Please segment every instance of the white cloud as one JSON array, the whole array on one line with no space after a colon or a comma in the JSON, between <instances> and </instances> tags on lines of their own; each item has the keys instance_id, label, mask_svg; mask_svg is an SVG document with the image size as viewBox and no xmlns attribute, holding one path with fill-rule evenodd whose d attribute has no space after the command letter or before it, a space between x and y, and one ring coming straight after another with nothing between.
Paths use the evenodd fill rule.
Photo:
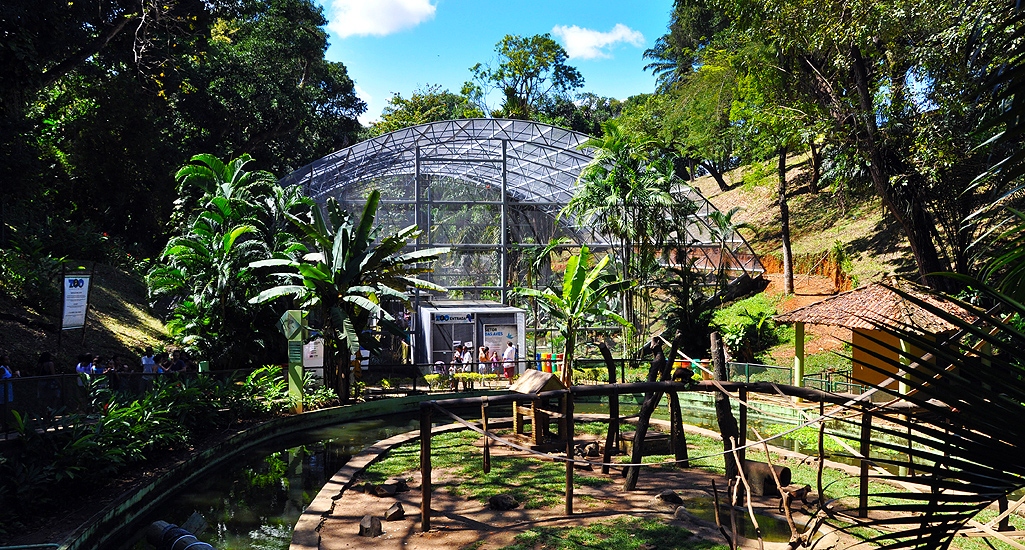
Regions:
<instances>
[{"instance_id":1,"label":"white cloud","mask_svg":"<svg viewBox=\"0 0 1025 550\"><path fill-rule=\"evenodd\" d=\"M570 58L590 59L611 57L610 49L617 44L622 43L630 44L639 47L646 43L642 33L619 23L614 26L610 32L601 32L589 29L572 26L556 25L551 32L560 39Z\"/></svg>"},{"instance_id":2,"label":"white cloud","mask_svg":"<svg viewBox=\"0 0 1025 550\"><path fill-rule=\"evenodd\" d=\"M371 35L383 36L414 27L434 17L437 5L431 4L431 0L324 0L324 6L329 20L328 29L342 38L354 35L366 36Z\"/></svg>"},{"instance_id":3,"label":"white cloud","mask_svg":"<svg viewBox=\"0 0 1025 550\"><path fill-rule=\"evenodd\" d=\"M354 90L357 96L367 104L367 110L358 117L359 122L365 126L369 125L373 121L377 120L377 115L374 115L375 111L375 105L372 96L364 90L359 85L355 85Z\"/></svg>"}]
</instances>

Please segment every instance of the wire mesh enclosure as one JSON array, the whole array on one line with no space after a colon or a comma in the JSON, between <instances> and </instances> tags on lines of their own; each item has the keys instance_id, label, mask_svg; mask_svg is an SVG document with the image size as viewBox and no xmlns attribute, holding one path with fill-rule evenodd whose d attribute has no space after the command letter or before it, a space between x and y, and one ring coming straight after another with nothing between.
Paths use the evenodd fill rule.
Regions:
<instances>
[{"instance_id":1,"label":"wire mesh enclosure","mask_svg":"<svg viewBox=\"0 0 1025 550\"><path fill-rule=\"evenodd\" d=\"M328 155L282 178L281 185L301 185L307 195L321 203L333 196L350 211L359 211L372 189L380 189L382 198L377 221L388 230L415 224L424 232L413 247L447 246L452 250L436 264L431 280L449 289L451 297L467 299L494 299L508 304L508 292L516 286L542 287L551 282L560 256L537 271L532 268L537 251L555 239L565 239L563 257L585 243L597 254L615 253L621 261L624 243L616 237L599 233L595 220L559 215L573 195L581 171L594 159L590 150L581 147L590 136L557 127L528 121L497 119L462 119L424 124L386 134ZM658 255L658 263L676 263L691 257L696 268L709 274L708 282L762 273L762 265L741 236L717 226L710 215L717 210L696 190L682 183L672 192L679 204L664 210L623 206L619 215L630 220L670 219L685 211L672 245Z\"/></svg>"}]
</instances>

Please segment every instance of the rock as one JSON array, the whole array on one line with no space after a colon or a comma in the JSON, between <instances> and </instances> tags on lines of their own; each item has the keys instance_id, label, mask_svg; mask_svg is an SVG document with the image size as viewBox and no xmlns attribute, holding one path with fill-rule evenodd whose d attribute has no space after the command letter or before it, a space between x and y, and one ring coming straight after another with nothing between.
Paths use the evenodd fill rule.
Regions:
<instances>
[{"instance_id":1,"label":"rock","mask_svg":"<svg viewBox=\"0 0 1025 550\"><path fill-rule=\"evenodd\" d=\"M498 494L489 498L489 507L494 510L503 511L511 510L517 508L519 504L514 497L508 494Z\"/></svg>"},{"instance_id":2,"label":"rock","mask_svg":"<svg viewBox=\"0 0 1025 550\"><path fill-rule=\"evenodd\" d=\"M397 492L405 492L409 491L409 487L407 481L402 478L392 478L387 481L386 484L394 484Z\"/></svg>"},{"instance_id":3,"label":"rock","mask_svg":"<svg viewBox=\"0 0 1025 550\"><path fill-rule=\"evenodd\" d=\"M361 519L359 526L359 536L368 537L376 537L382 534L382 525L380 519L367 514Z\"/></svg>"},{"instance_id":4,"label":"rock","mask_svg":"<svg viewBox=\"0 0 1025 550\"><path fill-rule=\"evenodd\" d=\"M387 521L395 521L404 519L404 509L401 503L396 502L386 513L384 519Z\"/></svg>"},{"instance_id":5,"label":"rock","mask_svg":"<svg viewBox=\"0 0 1025 550\"><path fill-rule=\"evenodd\" d=\"M653 498L652 505L654 509L669 512L675 512L676 509L683 504L683 500L675 491L669 490L664 490Z\"/></svg>"},{"instance_id":6,"label":"rock","mask_svg":"<svg viewBox=\"0 0 1025 550\"><path fill-rule=\"evenodd\" d=\"M684 503L683 499L673 490L668 489L659 493L656 498L667 503L679 506L683 505Z\"/></svg>"},{"instance_id":7,"label":"rock","mask_svg":"<svg viewBox=\"0 0 1025 550\"><path fill-rule=\"evenodd\" d=\"M379 497L387 497L394 496L397 492L397 486L393 483L388 483L377 485L374 489L374 493Z\"/></svg>"}]
</instances>

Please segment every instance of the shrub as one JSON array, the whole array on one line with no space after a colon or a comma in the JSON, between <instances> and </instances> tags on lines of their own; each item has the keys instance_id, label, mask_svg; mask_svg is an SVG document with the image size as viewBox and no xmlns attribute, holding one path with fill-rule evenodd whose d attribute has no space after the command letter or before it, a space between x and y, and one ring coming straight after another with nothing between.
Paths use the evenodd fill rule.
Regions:
<instances>
[{"instance_id":1,"label":"shrub","mask_svg":"<svg viewBox=\"0 0 1025 550\"><path fill-rule=\"evenodd\" d=\"M723 342L735 362L751 362L757 353L770 347L780 341L776 326L772 319L777 312L775 302L762 294L736 302L725 308L715 311L712 323L722 334Z\"/></svg>"}]
</instances>

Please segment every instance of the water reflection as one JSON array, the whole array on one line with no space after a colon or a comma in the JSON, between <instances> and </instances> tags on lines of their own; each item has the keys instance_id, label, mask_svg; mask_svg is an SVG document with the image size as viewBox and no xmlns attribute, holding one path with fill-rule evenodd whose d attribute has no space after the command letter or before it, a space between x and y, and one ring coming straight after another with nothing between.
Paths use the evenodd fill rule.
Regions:
<instances>
[{"instance_id":1,"label":"water reflection","mask_svg":"<svg viewBox=\"0 0 1025 550\"><path fill-rule=\"evenodd\" d=\"M144 527L157 519L192 528L206 526L197 537L220 550L258 550L287 549L290 545L293 527L301 514L332 475L363 448L380 440L418 428L418 422L409 416L351 422L333 427L308 431L253 449L241 456L230 465L213 472L162 506L142 522ZM140 550L152 548L138 531L130 542L119 548Z\"/></svg>"}]
</instances>

